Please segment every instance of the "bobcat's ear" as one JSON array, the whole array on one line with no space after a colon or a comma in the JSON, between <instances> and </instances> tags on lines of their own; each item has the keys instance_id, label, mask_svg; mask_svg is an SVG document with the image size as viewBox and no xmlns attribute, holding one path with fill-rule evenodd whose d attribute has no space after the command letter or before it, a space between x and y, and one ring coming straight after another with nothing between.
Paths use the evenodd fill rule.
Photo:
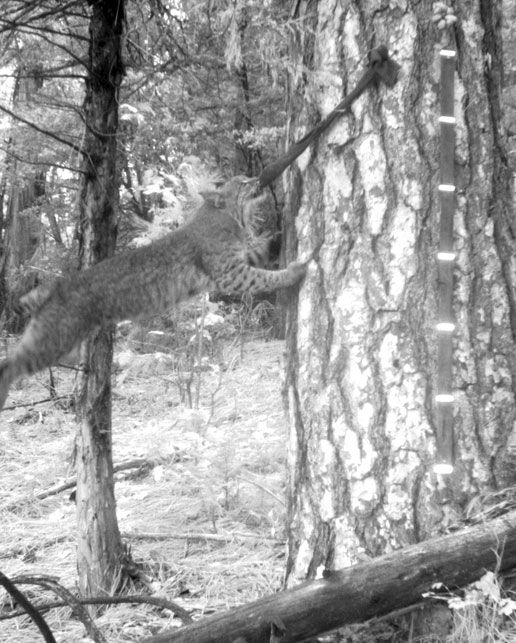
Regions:
<instances>
[{"instance_id":1,"label":"bobcat's ear","mask_svg":"<svg viewBox=\"0 0 516 643\"><path fill-rule=\"evenodd\" d=\"M226 204L225 200L222 194L217 190L204 190L199 192L205 201L211 205L217 208L224 208Z\"/></svg>"}]
</instances>

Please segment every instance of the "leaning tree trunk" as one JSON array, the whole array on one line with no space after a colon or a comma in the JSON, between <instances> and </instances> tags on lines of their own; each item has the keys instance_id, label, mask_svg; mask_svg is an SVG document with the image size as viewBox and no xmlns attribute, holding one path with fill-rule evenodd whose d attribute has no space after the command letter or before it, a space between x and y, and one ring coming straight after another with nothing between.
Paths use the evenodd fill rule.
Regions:
<instances>
[{"instance_id":1,"label":"leaning tree trunk","mask_svg":"<svg viewBox=\"0 0 516 643\"><path fill-rule=\"evenodd\" d=\"M84 369L80 384L80 407L81 421L77 444L78 569L81 592L86 596L97 595L112 588L119 569L122 546L116 515L113 478L111 424L111 396L112 330L104 328L83 344L81 359ZM122 75L121 44L124 15L124 0L105 0L93 3L90 25L89 66L85 104L85 148L80 203L80 257L83 268L99 261L114 253L116 237L116 220L119 182L116 168L119 90Z\"/></svg>"},{"instance_id":2,"label":"leaning tree trunk","mask_svg":"<svg viewBox=\"0 0 516 643\"><path fill-rule=\"evenodd\" d=\"M290 139L297 139L335 106L361 75L370 45L385 44L403 69L396 87L369 89L314 147L303 154L288 175L287 218L297 233L298 255L302 260L313 255L296 309L290 309L288 329L288 360L285 393L290 421L290 531L288 580L313 577L324 568L336 569L425 539L459 520L474 497L515 483L516 431L515 238L511 231L512 210L511 180L500 129L500 9L497 2L474 0L457 3L457 59L455 115L457 119L456 171L457 179L454 308L456 319L453 378L456 467L448 478L437 477L432 470L436 447L436 381L437 261L439 210L439 35L431 20L431 3L409 0L402 11L396 7L380 10L373 0L297 2L299 23L307 25L294 42L295 68L311 70L292 81Z\"/></svg>"}]
</instances>

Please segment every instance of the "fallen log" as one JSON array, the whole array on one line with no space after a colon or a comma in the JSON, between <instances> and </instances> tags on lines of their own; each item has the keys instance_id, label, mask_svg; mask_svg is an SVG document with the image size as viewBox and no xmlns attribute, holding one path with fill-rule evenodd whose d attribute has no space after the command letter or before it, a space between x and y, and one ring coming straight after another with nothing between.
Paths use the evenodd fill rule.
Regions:
<instances>
[{"instance_id":1,"label":"fallen log","mask_svg":"<svg viewBox=\"0 0 516 643\"><path fill-rule=\"evenodd\" d=\"M362 621L387 614L397 609L419 602L423 593L429 591L434 583L441 582L449 588L461 587L475 581L487 570L507 571L516 566L516 510L501 517L450 535L435 538L346 569L330 573L326 578L305 582L296 587L236 608L222 614L203 619L191 625L145 638L141 643L241 643L299 642L350 623Z\"/></svg>"}]
</instances>

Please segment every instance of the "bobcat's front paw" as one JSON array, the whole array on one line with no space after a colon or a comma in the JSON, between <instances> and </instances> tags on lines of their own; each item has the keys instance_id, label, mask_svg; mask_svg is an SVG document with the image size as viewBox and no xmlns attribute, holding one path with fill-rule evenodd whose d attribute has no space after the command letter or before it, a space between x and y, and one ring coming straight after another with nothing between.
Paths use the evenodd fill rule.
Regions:
<instances>
[{"instance_id":1,"label":"bobcat's front paw","mask_svg":"<svg viewBox=\"0 0 516 643\"><path fill-rule=\"evenodd\" d=\"M292 262L288 265L287 269L290 275L292 285L297 283L303 279L306 274L307 268L305 263L296 262Z\"/></svg>"}]
</instances>

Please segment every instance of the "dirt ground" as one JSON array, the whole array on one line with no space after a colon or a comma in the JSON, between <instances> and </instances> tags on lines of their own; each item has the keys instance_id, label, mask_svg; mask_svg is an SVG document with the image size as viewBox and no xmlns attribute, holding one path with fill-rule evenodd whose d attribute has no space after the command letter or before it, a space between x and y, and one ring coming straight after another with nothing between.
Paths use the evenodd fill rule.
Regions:
<instances>
[{"instance_id":1,"label":"dirt ground","mask_svg":"<svg viewBox=\"0 0 516 643\"><path fill-rule=\"evenodd\" d=\"M223 610L274 592L281 588L284 566L284 538L286 429L281 400L280 365L284 342L253 340L244 343L228 342L218 351L217 360L208 360L204 369L196 374L191 386L192 407L187 401L185 377L164 353L138 354L122 346L117 351L114 381L113 437L115 466L140 458L148 465L118 472L116 490L118 520L122 534L143 574L135 591L168 598L190 612L194 618ZM41 499L36 495L73 478L74 413L62 407L61 401L22 406L48 397L48 373L42 373L13 387L0 420L0 571L9 576L53 577L72 592L76 587L75 505L68 489ZM182 623L170 611L147 605L124 604L108 607L96 622L107 641L134 641ZM70 643L91 640L66 606L48 611L45 616L57 640ZM0 621L0 639L16 643L34 642L41 636L26 616ZM69 395L74 384L71 370L56 369L57 395ZM56 600L55 596L32 584L20 586L34 602ZM0 589L0 616L10 611L10 599Z\"/></svg>"}]
</instances>

